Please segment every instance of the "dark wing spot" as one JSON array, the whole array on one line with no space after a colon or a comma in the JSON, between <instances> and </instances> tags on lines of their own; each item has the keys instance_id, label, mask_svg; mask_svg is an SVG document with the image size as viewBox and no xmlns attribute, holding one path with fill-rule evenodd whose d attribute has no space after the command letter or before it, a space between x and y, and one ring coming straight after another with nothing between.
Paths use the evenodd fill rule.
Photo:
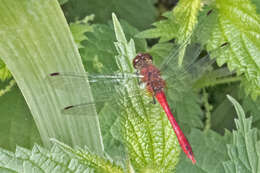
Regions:
<instances>
[{"instance_id":1,"label":"dark wing spot","mask_svg":"<svg viewBox=\"0 0 260 173\"><path fill-rule=\"evenodd\" d=\"M66 110L73 108L75 106L70 105L72 106L68 106L63 109Z\"/></svg>"},{"instance_id":2,"label":"dark wing spot","mask_svg":"<svg viewBox=\"0 0 260 173\"><path fill-rule=\"evenodd\" d=\"M51 73L50 76L56 76L60 74L61 73L56 72L55 73Z\"/></svg>"},{"instance_id":3,"label":"dark wing spot","mask_svg":"<svg viewBox=\"0 0 260 173\"><path fill-rule=\"evenodd\" d=\"M224 43L219 47L223 47L229 44L230 43L226 42Z\"/></svg>"},{"instance_id":4,"label":"dark wing spot","mask_svg":"<svg viewBox=\"0 0 260 173\"><path fill-rule=\"evenodd\" d=\"M208 16L212 13L213 9L212 9L207 12L207 16Z\"/></svg>"}]
</instances>

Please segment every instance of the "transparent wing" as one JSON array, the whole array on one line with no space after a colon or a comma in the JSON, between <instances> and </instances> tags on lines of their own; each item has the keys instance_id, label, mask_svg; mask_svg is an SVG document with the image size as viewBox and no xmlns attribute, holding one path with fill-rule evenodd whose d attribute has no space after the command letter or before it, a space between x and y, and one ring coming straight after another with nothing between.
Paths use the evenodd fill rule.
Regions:
<instances>
[{"instance_id":1,"label":"transparent wing","mask_svg":"<svg viewBox=\"0 0 260 173\"><path fill-rule=\"evenodd\" d=\"M138 80L142 77L141 75L130 73L119 73L102 75L100 74L78 73L66 72L65 72L54 72L56 73L52 73L47 76L47 79L53 87L57 89L66 90L66 86L70 85L74 85L78 86L82 85L86 85L87 81L89 83L97 83L97 85L104 86L104 85L108 86L108 87L112 85L123 84L129 80L137 79Z\"/></svg>"},{"instance_id":2,"label":"transparent wing","mask_svg":"<svg viewBox=\"0 0 260 173\"><path fill-rule=\"evenodd\" d=\"M62 114L71 115L86 115L86 112L93 106L98 106L107 104L112 107L113 107L113 109L118 111L118 112L125 107L131 106L132 100L137 97L142 97L142 94L140 94L146 91L144 89L140 89L133 92L129 95L123 94L123 93L118 91L117 94L112 95L104 100L95 100L95 98L93 102L86 102L81 104L71 105L70 105L66 107L61 110Z\"/></svg>"},{"instance_id":3,"label":"transparent wing","mask_svg":"<svg viewBox=\"0 0 260 173\"><path fill-rule=\"evenodd\" d=\"M165 81L170 84L168 88L172 88L170 87L175 86L179 83L184 80L188 81L189 84L191 84L202 77L207 72L213 69L212 64L214 64L218 52L223 51L224 51L229 47L229 43L224 43L217 48L204 55L201 56L203 57L193 58L193 53L194 51L197 55L197 56L201 55L195 45L194 49L187 49L186 56L186 60L187 60L182 67L177 66L179 65L171 66L174 67L174 71L167 71L167 77L163 77L167 80Z\"/></svg>"},{"instance_id":4,"label":"transparent wing","mask_svg":"<svg viewBox=\"0 0 260 173\"><path fill-rule=\"evenodd\" d=\"M63 95L70 91L69 90L70 87L77 87L79 92L78 93L79 98L84 91L82 85L89 85L94 99L94 101L87 101L89 98L83 99L87 102L80 104L68 105L60 111L64 114L81 115L85 114L91 107L95 106L98 110L103 107L105 103L115 106L120 98L126 97L122 92L127 86L127 84L133 80L139 80L142 76L137 74L127 73L120 73L104 75L94 74L82 73L84 74L72 73L64 73L58 72L60 73L53 73L48 75L47 79L50 83L53 88L59 90L63 91ZM137 91L130 94L137 96Z\"/></svg>"},{"instance_id":5,"label":"transparent wing","mask_svg":"<svg viewBox=\"0 0 260 173\"><path fill-rule=\"evenodd\" d=\"M191 41L192 37L197 37L194 35L198 35L200 33L195 33L203 30L204 23L206 23L209 18L210 15L211 17L213 12L214 13L213 9L212 9L207 12L207 13L202 15L200 22L197 23L197 26L195 26L194 32L189 35L183 42L183 43L176 46L175 47L168 55L169 56L165 57L159 68L160 70L165 71L169 71L168 68L171 68L171 64L177 64L178 60L178 58L176 57L183 56L185 55L187 45L189 45ZM197 52L194 52L194 56L195 55L201 51L201 46L197 45ZM196 55L195 57L197 57ZM184 57L183 59L185 59Z\"/></svg>"}]
</instances>

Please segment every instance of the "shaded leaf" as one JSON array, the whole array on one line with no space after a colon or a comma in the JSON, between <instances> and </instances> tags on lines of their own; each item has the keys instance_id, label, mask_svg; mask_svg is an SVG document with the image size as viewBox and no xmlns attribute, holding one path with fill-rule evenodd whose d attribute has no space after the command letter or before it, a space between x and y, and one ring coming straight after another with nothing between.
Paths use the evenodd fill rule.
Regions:
<instances>
[{"instance_id":1,"label":"shaded leaf","mask_svg":"<svg viewBox=\"0 0 260 173\"><path fill-rule=\"evenodd\" d=\"M260 107L259 109L260 102L260 98L259 98L255 100L254 100L248 96L243 96L242 99L243 99L242 101L242 105L245 112L248 116L252 116L253 118L253 125L259 129L260 127Z\"/></svg>"},{"instance_id":2,"label":"shaded leaf","mask_svg":"<svg viewBox=\"0 0 260 173\"><path fill-rule=\"evenodd\" d=\"M259 15L260 11L260 1L256 0L252 0L252 1L256 6L257 12Z\"/></svg>"},{"instance_id":3,"label":"shaded leaf","mask_svg":"<svg viewBox=\"0 0 260 173\"><path fill-rule=\"evenodd\" d=\"M178 30L178 26L172 13L173 12L167 12L163 14L166 18L167 19L161 20L160 20L152 24L155 28L149 29L141 32L136 35L136 37L143 38L160 38L159 42L165 42L177 37Z\"/></svg>"},{"instance_id":4,"label":"shaded leaf","mask_svg":"<svg viewBox=\"0 0 260 173\"><path fill-rule=\"evenodd\" d=\"M29 148L33 147L34 143L41 143L40 136L32 116L26 103L18 87L15 85L11 90L4 95L0 97L0 108L1 112L0 127L0 147L10 150L14 150L17 144L24 147ZM1 84L0 86L5 86L5 84Z\"/></svg>"},{"instance_id":5,"label":"shaded leaf","mask_svg":"<svg viewBox=\"0 0 260 173\"><path fill-rule=\"evenodd\" d=\"M228 153L230 160L223 163L225 170L226 173L235 173L240 172L247 173L258 173L260 170L260 150L259 145L260 143L258 139L257 141L257 129L251 127L252 123L252 117L246 119L243 109L237 101L230 96L228 94L227 98L231 101L235 108L239 119L235 119L237 130L233 132L233 140L232 144L227 144Z\"/></svg>"},{"instance_id":6,"label":"shaded leaf","mask_svg":"<svg viewBox=\"0 0 260 173\"><path fill-rule=\"evenodd\" d=\"M84 46L80 44L82 43L81 42L85 40L87 40L87 38L85 34L87 32L92 32L93 30L93 26L88 22L90 22L94 19L94 15L88 15L90 16L86 16L83 20L77 21L73 23L70 23L70 29L74 38L75 43L76 43L78 48L82 48Z\"/></svg>"},{"instance_id":7,"label":"shaded leaf","mask_svg":"<svg viewBox=\"0 0 260 173\"><path fill-rule=\"evenodd\" d=\"M89 33L86 34L87 40L82 43L84 47L80 49L80 53L87 71L89 72L96 73L113 73L118 70L115 60L116 50L114 44L113 44L116 40L113 27L112 25L104 25L99 24L95 25L91 25L93 26L93 32ZM138 31L138 30L124 21L122 21L122 25L125 31L127 39L128 38L133 37ZM145 40L136 38L135 41L137 48L138 51L142 51L146 50L147 46Z\"/></svg>"},{"instance_id":8,"label":"shaded leaf","mask_svg":"<svg viewBox=\"0 0 260 173\"><path fill-rule=\"evenodd\" d=\"M228 160L228 158L226 146L227 143L230 143L231 138L231 134L227 132L225 136L221 136L215 132L211 130L203 132L199 131L200 130L193 129L190 134L189 137L191 144L193 148L194 154L197 161L196 165L191 164L188 160L183 153L181 159L177 167L176 173L209 173L207 172L214 173L222 173L224 172L224 168L222 164L223 161Z\"/></svg>"},{"instance_id":9,"label":"shaded leaf","mask_svg":"<svg viewBox=\"0 0 260 173\"><path fill-rule=\"evenodd\" d=\"M148 27L155 20L156 16L156 11L154 6L155 0L141 0L143 1L135 0L128 1L126 0L112 0L108 3L101 0L74 0L70 1L63 6L64 13L68 21L73 21L78 20L86 16L86 15L95 14L95 22L100 23L108 23L106 22L112 19L110 17L113 12L117 14L120 18L125 20L131 24L139 29L143 29Z\"/></svg>"}]
</instances>

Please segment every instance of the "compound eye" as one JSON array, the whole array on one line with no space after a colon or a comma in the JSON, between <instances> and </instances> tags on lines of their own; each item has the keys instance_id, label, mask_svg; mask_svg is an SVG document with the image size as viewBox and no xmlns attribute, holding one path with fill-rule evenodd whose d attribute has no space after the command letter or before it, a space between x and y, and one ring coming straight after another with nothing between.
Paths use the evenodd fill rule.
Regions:
<instances>
[{"instance_id":1,"label":"compound eye","mask_svg":"<svg viewBox=\"0 0 260 173\"><path fill-rule=\"evenodd\" d=\"M153 59L151 55L147 53L145 55L145 59L150 60L152 61Z\"/></svg>"},{"instance_id":2,"label":"compound eye","mask_svg":"<svg viewBox=\"0 0 260 173\"><path fill-rule=\"evenodd\" d=\"M133 65L135 69L136 67L136 66L138 63L140 59L139 53L133 60Z\"/></svg>"}]
</instances>

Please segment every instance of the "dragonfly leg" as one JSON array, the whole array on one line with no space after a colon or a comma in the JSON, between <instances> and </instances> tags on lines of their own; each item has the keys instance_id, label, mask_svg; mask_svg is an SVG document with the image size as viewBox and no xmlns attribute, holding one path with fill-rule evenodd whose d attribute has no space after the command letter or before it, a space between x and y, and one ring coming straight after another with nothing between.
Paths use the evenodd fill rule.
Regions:
<instances>
[{"instance_id":1,"label":"dragonfly leg","mask_svg":"<svg viewBox=\"0 0 260 173\"><path fill-rule=\"evenodd\" d=\"M156 99L154 94L153 97L153 104L156 104Z\"/></svg>"},{"instance_id":2,"label":"dragonfly leg","mask_svg":"<svg viewBox=\"0 0 260 173\"><path fill-rule=\"evenodd\" d=\"M140 79L136 79L138 80L138 85L141 85L141 83ZM137 75L139 75L139 72L137 71L134 73Z\"/></svg>"}]
</instances>

